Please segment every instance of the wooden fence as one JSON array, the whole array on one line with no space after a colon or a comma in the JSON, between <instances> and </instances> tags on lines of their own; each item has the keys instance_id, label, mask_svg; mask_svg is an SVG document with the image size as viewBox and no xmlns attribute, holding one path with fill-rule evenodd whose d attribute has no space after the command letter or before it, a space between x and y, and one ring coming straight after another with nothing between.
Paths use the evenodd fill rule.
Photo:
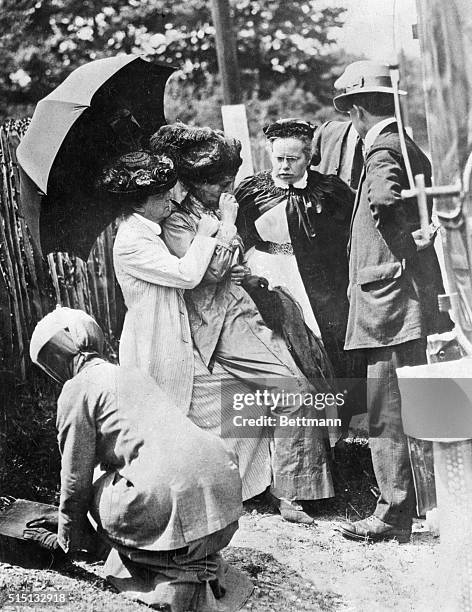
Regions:
<instances>
[{"instance_id":1,"label":"wooden fence","mask_svg":"<svg viewBox=\"0 0 472 612\"><path fill-rule=\"evenodd\" d=\"M116 340L124 310L121 294L115 282L112 261L112 246L115 227L110 225L98 239L87 262L64 253L50 254L45 260L39 253L30 235L19 208L19 175L15 150L28 125L28 120L6 122L0 129L0 371L13 373L17 379L24 380L28 377L29 367L28 347L31 334L37 321L54 308L56 304L82 309L93 315L101 325L108 342L109 353L113 354L116 350Z\"/></svg>"},{"instance_id":2,"label":"wooden fence","mask_svg":"<svg viewBox=\"0 0 472 612\"><path fill-rule=\"evenodd\" d=\"M124 306L121 292L115 280L112 261L112 247L116 226L112 223L98 239L87 262L65 253L50 254L44 259L33 242L19 208L19 175L15 151L21 138L29 124L29 119L6 122L0 129L0 372L13 374L19 381L28 378L29 366L28 350L30 337L36 323L58 304L85 310L94 316L101 326L107 340L108 355L113 358L116 354L117 342L124 314ZM264 141L252 142L253 159L256 170L269 166Z\"/></svg>"}]
</instances>

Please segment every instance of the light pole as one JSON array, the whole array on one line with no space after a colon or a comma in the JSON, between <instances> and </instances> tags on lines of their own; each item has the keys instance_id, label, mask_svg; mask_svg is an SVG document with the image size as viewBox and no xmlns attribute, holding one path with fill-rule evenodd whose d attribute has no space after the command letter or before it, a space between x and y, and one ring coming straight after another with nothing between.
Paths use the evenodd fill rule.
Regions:
<instances>
[{"instance_id":1,"label":"light pole","mask_svg":"<svg viewBox=\"0 0 472 612\"><path fill-rule=\"evenodd\" d=\"M241 92L238 61L237 58L236 43L230 9L229 0L211 0L211 10L213 22L215 29L216 46L219 71L221 75L223 91L224 104L229 105L241 103Z\"/></svg>"}]
</instances>

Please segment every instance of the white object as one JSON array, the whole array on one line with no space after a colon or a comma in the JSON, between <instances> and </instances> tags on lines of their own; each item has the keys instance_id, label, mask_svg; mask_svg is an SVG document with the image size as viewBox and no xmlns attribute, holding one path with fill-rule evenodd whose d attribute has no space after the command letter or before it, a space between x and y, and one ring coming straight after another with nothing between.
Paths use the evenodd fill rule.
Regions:
<instances>
[{"instance_id":1,"label":"white object","mask_svg":"<svg viewBox=\"0 0 472 612\"><path fill-rule=\"evenodd\" d=\"M226 137L235 138L241 141L242 147L241 156L243 160L235 179L235 186L239 184L243 179L254 174L254 169L252 159L250 138L249 133L245 105L241 104L235 105L222 105L221 110L224 129Z\"/></svg>"}]
</instances>

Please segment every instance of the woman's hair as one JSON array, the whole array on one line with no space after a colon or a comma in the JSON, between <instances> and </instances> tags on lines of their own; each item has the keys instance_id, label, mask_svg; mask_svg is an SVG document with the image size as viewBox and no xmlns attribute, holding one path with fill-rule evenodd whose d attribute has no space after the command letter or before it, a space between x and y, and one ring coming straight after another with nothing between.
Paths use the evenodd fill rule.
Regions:
<instances>
[{"instance_id":1,"label":"woman's hair","mask_svg":"<svg viewBox=\"0 0 472 612\"><path fill-rule=\"evenodd\" d=\"M305 136L279 136L272 138L268 139L267 146L270 153L272 150L274 141L279 139L292 138L299 140L303 145L302 151L308 162L311 158L312 154L312 139Z\"/></svg>"},{"instance_id":2,"label":"woman's hair","mask_svg":"<svg viewBox=\"0 0 472 612\"><path fill-rule=\"evenodd\" d=\"M289 138L297 139L303 143L303 152L308 161L311 159L313 135L315 130L315 126L309 122L299 119L291 118L281 119L263 127L263 132L267 139L271 151L272 147L274 141L280 138L284 139Z\"/></svg>"},{"instance_id":3,"label":"woman's hair","mask_svg":"<svg viewBox=\"0 0 472 612\"><path fill-rule=\"evenodd\" d=\"M239 140L224 137L223 132L204 127L191 127L181 123L163 126L150 138L150 149L155 154L163 154L169 156L174 162L179 179L185 184L200 183L217 183L227 177L235 176L242 161L240 156L241 144Z\"/></svg>"},{"instance_id":4,"label":"woman's hair","mask_svg":"<svg viewBox=\"0 0 472 612\"><path fill-rule=\"evenodd\" d=\"M106 165L99 174L96 185L99 190L118 203L122 207L124 214L129 213L142 206L148 196L169 191L177 183L177 176L172 159L162 155L155 155L143 150L139 150L119 156Z\"/></svg>"}]
</instances>

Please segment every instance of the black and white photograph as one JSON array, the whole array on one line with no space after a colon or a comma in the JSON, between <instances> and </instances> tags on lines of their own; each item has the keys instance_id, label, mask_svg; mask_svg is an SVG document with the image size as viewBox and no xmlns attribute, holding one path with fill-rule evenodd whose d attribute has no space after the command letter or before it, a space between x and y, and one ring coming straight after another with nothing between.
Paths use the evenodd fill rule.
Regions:
<instances>
[{"instance_id":1,"label":"black and white photograph","mask_svg":"<svg viewBox=\"0 0 472 612\"><path fill-rule=\"evenodd\" d=\"M472 608L472 13L469 0L0 0L0 609L9 612L137 612L151 609L169 612L469 612Z\"/></svg>"}]
</instances>

